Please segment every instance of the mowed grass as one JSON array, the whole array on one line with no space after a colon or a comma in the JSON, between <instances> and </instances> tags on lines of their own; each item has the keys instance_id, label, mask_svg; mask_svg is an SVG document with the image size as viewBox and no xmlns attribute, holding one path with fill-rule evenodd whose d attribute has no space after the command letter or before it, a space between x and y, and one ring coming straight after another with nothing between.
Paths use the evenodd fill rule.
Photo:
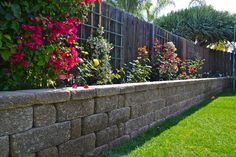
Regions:
<instances>
[{"instance_id":1,"label":"mowed grass","mask_svg":"<svg viewBox=\"0 0 236 157\"><path fill-rule=\"evenodd\" d=\"M236 94L228 92L218 96L215 100L206 102L197 107L191 109L178 117L172 118L164 122L157 127L150 130L144 133L124 144L120 145L112 150L107 151L100 155L100 157L170 157L236 157Z\"/></svg>"}]
</instances>

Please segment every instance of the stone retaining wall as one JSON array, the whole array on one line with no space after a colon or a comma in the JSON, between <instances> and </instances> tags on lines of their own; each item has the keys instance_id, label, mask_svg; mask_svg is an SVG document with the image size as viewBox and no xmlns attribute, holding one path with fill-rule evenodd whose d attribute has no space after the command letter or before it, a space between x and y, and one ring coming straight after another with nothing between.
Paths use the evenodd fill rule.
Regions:
<instances>
[{"instance_id":1,"label":"stone retaining wall","mask_svg":"<svg viewBox=\"0 0 236 157\"><path fill-rule=\"evenodd\" d=\"M69 88L53 90L25 90L13 92L0 92L0 157L68 157L95 156L102 151L112 147L131 138L153 126L159 122L169 117L177 114L195 105L208 98L213 94L221 92L224 88L229 87L232 79L226 78L220 78L216 79L206 79L179 81L171 81L144 83L98 86L90 87L90 89L73 89Z\"/></svg>"}]
</instances>

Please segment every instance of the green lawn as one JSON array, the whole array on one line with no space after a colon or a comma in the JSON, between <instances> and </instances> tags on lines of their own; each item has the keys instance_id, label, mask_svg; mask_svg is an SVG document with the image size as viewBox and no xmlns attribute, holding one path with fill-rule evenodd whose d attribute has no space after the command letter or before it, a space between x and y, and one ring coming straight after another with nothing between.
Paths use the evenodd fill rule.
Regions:
<instances>
[{"instance_id":1,"label":"green lawn","mask_svg":"<svg viewBox=\"0 0 236 157\"><path fill-rule=\"evenodd\" d=\"M193 108L180 116L170 119L164 122L158 127L152 129L130 141L100 155L100 157L118 157L122 156L131 157L197 157L236 157L236 95L231 93L226 93L219 95L214 101L202 103L199 107Z\"/></svg>"}]
</instances>

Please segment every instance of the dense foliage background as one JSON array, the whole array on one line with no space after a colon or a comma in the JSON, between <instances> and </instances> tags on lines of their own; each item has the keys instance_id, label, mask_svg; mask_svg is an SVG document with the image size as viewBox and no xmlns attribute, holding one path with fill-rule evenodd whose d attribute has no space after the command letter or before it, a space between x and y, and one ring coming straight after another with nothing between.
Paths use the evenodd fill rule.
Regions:
<instances>
[{"instance_id":1,"label":"dense foliage background","mask_svg":"<svg viewBox=\"0 0 236 157\"><path fill-rule=\"evenodd\" d=\"M172 12L165 16L159 18L155 20L155 24L156 24L173 33L183 37L191 40L202 46L206 46L213 43L224 42L228 42L226 41L233 42L233 31L234 31L233 27L236 23L236 16L228 12L224 12L215 10L212 6L196 6L175 12Z\"/></svg>"}]
</instances>

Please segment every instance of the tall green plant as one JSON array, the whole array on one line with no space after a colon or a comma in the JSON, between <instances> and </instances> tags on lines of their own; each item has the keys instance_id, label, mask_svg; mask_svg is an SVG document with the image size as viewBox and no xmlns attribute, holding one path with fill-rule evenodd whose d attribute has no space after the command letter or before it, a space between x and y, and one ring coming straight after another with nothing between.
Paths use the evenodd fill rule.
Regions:
<instances>
[{"instance_id":1,"label":"tall green plant","mask_svg":"<svg viewBox=\"0 0 236 157\"><path fill-rule=\"evenodd\" d=\"M194 6L198 6L196 5L201 6L202 6L206 5L206 0L191 0L189 4L189 7Z\"/></svg>"},{"instance_id":2,"label":"tall green plant","mask_svg":"<svg viewBox=\"0 0 236 157\"><path fill-rule=\"evenodd\" d=\"M125 68L126 82L129 83L143 82L147 82L150 78L151 70L151 66L149 66L150 62L149 59L145 58L144 58L140 56L135 60L129 63Z\"/></svg>"},{"instance_id":3,"label":"tall green plant","mask_svg":"<svg viewBox=\"0 0 236 157\"><path fill-rule=\"evenodd\" d=\"M134 60L127 65L125 65L124 71L123 71L126 77L126 82L130 83L141 82L146 82L150 80L151 70L152 67L150 66L151 64L150 59L149 61L147 48L145 45L144 47L138 48L138 56L136 60Z\"/></svg>"},{"instance_id":4,"label":"tall green plant","mask_svg":"<svg viewBox=\"0 0 236 157\"><path fill-rule=\"evenodd\" d=\"M142 12L141 14L143 2L146 0L106 0L106 2L125 11L129 12L135 15L135 16L142 17Z\"/></svg>"},{"instance_id":5,"label":"tall green plant","mask_svg":"<svg viewBox=\"0 0 236 157\"><path fill-rule=\"evenodd\" d=\"M172 0L156 0L156 4L154 7L151 0L106 0L106 2L125 11L132 13L132 14L148 21L151 22L157 17L161 10L162 10L166 7L171 5L175 5L174 1Z\"/></svg>"},{"instance_id":6,"label":"tall green plant","mask_svg":"<svg viewBox=\"0 0 236 157\"><path fill-rule=\"evenodd\" d=\"M158 17L159 13L165 8L168 6L172 5L175 6L175 2L172 0L156 0L156 4L154 7L151 0L145 0L143 4L143 9L146 13L147 17L147 21L152 22L153 22L154 19Z\"/></svg>"},{"instance_id":7,"label":"tall green plant","mask_svg":"<svg viewBox=\"0 0 236 157\"><path fill-rule=\"evenodd\" d=\"M108 84L112 83L114 76L110 62L110 52L113 47L103 36L104 32L103 27L99 27L98 30L95 31L93 35L92 35L87 39L85 44L81 53L79 54L82 59L82 64L77 65L78 71L78 75L80 82L80 84L84 84L84 83L96 85L97 84L101 85L102 84Z\"/></svg>"},{"instance_id":8,"label":"tall green plant","mask_svg":"<svg viewBox=\"0 0 236 157\"><path fill-rule=\"evenodd\" d=\"M165 16L159 18L155 20L155 24L156 24L173 33L181 36L191 40L195 42L199 45L204 46L221 41L233 41L233 31L232 27L236 24L236 16L233 15L227 12L218 11L214 9L210 6L197 6L175 12L171 12L171 13Z\"/></svg>"}]
</instances>

